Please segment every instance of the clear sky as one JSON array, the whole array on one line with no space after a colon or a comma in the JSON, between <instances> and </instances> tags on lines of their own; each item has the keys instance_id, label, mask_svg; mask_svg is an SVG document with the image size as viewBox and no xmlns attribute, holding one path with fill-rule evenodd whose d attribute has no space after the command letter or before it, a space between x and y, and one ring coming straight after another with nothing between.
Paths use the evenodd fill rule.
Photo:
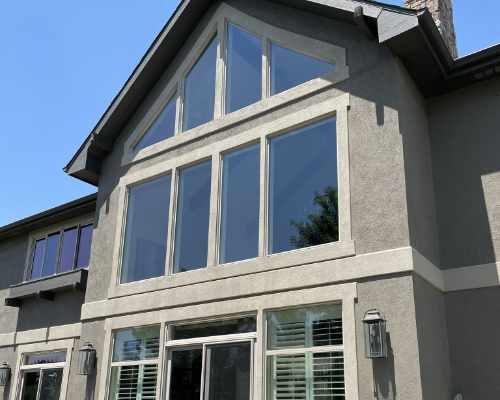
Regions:
<instances>
[{"instance_id":1,"label":"clear sky","mask_svg":"<svg viewBox=\"0 0 500 400\"><path fill-rule=\"evenodd\" d=\"M62 169L94 126L175 8L180 0L87 0L78 2L65 0L6 1L0 4L0 47L2 51L0 62L0 174L2 182L0 193L0 226L96 191L94 187L65 175ZM499 0L455 0L455 16L460 56L464 55L500 42L500 26L497 22L500 6ZM394 5L403 1L391 0Z\"/></svg>"}]
</instances>

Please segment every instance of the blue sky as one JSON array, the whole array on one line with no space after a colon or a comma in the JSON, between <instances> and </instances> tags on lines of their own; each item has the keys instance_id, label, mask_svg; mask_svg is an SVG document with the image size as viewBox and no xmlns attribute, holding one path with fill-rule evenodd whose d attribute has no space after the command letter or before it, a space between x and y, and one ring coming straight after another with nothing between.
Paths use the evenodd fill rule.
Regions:
<instances>
[{"instance_id":1,"label":"blue sky","mask_svg":"<svg viewBox=\"0 0 500 400\"><path fill-rule=\"evenodd\" d=\"M77 2L62 0L43 1L28 0L4 2L0 5L0 47L2 51L0 66L0 174L3 189L0 193L0 226L93 192L95 188L65 175L62 169L94 126L177 5L179 0L88 0ZM500 3L496 0L481 0L479 8L474 0L455 0L455 17L460 55L464 55L500 42L500 25L495 22L500 11ZM389 1L400 5L401 1Z\"/></svg>"}]
</instances>

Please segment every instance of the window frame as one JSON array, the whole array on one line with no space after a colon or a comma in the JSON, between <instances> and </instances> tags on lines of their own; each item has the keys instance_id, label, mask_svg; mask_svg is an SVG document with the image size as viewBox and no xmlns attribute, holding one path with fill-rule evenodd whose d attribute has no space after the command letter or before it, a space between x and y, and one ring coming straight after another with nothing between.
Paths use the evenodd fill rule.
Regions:
<instances>
[{"instance_id":1,"label":"window frame","mask_svg":"<svg viewBox=\"0 0 500 400\"><path fill-rule=\"evenodd\" d=\"M357 332L355 305L357 297L357 283L343 283L277 293L263 294L212 303L203 303L195 305L181 305L156 311L149 311L106 318L104 344L102 359L102 367L98 375L99 385L98 400L108 399L112 354L113 333L118 330L155 325L160 325L160 362L157 389L158 398L165 399L169 372L167 361L167 348L172 344L180 346L199 346L199 342L208 341L218 344L230 338L235 341L255 340L253 354L253 395L255 399L264 399L266 391L266 367L265 352L267 340L267 322L266 313L270 311L287 310L295 308L307 308L319 305L342 304L342 314L344 358L344 371L346 400L358 400L357 335L363 332ZM207 322L248 317L256 316L256 332L168 341L170 327L174 325L189 325Z\"/></svg>"},{"instance_id":2,"label":"window frame","mask_svg":"<svg viewBox=\"0 0 500 400\"><path fill-rule=\"evenodd\" d=\"M87 269L90 267L76 268L80 243L80 232L82 228L91 225L95 228L95 222L93 217L89 216L82 218L78 218L67 221L62 224L54 225L29 233L29 244L27 252L23 277L23 283L33 282L38 280L47 279L63 274L70 273L82 269ZM56 265L56 271L53 275L44 276L34 279L31 278L33 263L33 259L35 250L36 242L40 240L47 240L47 238L54 234L59 234L59 236ZM62 240L64 231L74 228L77 228L77 241L73 257L73 267L70 271L60 272L60 267L62 244ZM45 246L42 264L45 260L46 246ZM42 274L43 272L43 263L42 265Z\"/></svg>"},{"instance_id":3,"label":"window frame","mask_svg":"<svg viewBox=\"0 0 500 400\"><path fill-rule=\"evenodd\" d=\"M259 20L234 8L224 2L216 10L206 26L194 41L192 48L185 56L181 50L179 54L185 58L172 65L160 82L141 106L129 125L125 129L128 139L125 144L125 154L122 160L122 165L127 165L144 159L204 136L208 135L246 119L251 115L259 115L345 80L349 77L349 69L346 62L346 49L333 44L282 29ZM229 23L261 39L262 43L262 77L261 100L231 113L226 113L226 96L227 36ZM219 41L217 53L214 114L213 120L184 132L182 125L184 101L184 83L187 76L207 46L215 36ZM334 64L334 71L326 75L309 81L273 96L270 95L270 46L271 42L308 56ZM177 98L177 115L174 136L138 151L134 149L136 145L174 94Z\"/></svg>"},{"instance_id":4,"label":"window frame","mask_svg":"<svg viewBox=\"0 0 500 400\"><path fill-rule=\"evenodd\" d=\"M63 371L60 393L60 400L66 399L70 368L72 361L71 359L75 342L74 338L66 340L60 340L43 343L20 345L17 352L18 356L17 358L16 367L12 381L13 385L11 393L10 400L16 400L20 398L23 387L24 377L24 371L41 371L45 369L62 369ZM56 351L66 351L66 358L65 362L58 363L31 365L23 365L26 354L27 355L39 353L58 352Z\"/></svg>"},{"instance_id":5,"label":"window frame","mask_svg":"<svg viewBox=\"0 0 500 400\"><path fill-rule=\"evenodd\" d=\"M348 112L350 98L349 94L342 94L304 108L290 115L286 115L198 149L192 152L188 152L122 177L118 185L119 193L116 232L112 266L112 277L108 291L109 298L181 286L234 276L355 255L354 243L351 236ZM301 128L331 117L336 117L337 172L339 208L339 241L275 254L268 254L268 192L269 138ZM167 246L169 250L165 268L165 276L135 282L120 284L121 267L126 220L128 187L153 179L161 175L171 173L173 177L170 204L169 233ZM222 158L225 153L260 142L260 175L259 250L258 257L225 264L218 264L219 259L222 174ZM173 258L178 190L178 171L208 159L212 159L209 229L208 263L206 267L191 271L173 274Z\"/></svg>"}]
</instances>

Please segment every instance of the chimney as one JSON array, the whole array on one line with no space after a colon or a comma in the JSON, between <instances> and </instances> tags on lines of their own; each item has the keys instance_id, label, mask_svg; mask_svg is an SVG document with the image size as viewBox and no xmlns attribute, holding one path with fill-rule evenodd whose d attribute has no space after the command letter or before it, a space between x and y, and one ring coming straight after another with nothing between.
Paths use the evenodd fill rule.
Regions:
<instances>
[{"instance_id":1,"label":"chimney","mask_svg":"<svg viewBox=\"0 0 500 400\"><path fill-rule=\"evenodd\" d=\"M455 60L458 56L456 42L456 38L453 17L453 9L452 0L405 0L406 7L413 9L427 8L431 13L442 36L450 51L452 56Z\"/></svg>"}]
</instances>

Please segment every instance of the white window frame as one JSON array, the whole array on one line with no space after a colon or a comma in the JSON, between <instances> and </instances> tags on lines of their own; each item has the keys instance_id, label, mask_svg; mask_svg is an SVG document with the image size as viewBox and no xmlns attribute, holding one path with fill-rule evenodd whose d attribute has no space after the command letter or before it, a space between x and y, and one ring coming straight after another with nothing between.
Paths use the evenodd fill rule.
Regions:
<instances>
[{"instance_id":1,"label":"white window frame","mask_svg":"<svg viewBox=\"0 0 500 400\"><path fill-rule=\"evenodd\" d=\"M282 29L266 23L246 14L223 2L219 6L185 58L171 75L167 81L162 80L149 97L144 103L125 131L127 138L122 165L137 162L191 141L216 132L252 117L260 115L343 81L349 77L349 70L346 60L346 49L338 46ZM227 50L226 41L229 22L262 39L262 99L257 102L232 113L226 114L225 109ZM216 88L213 120L185 132L182 127L183 116L184 82L186 77L214 36L219 40L216 73ZM334 71L322 77L311 80L274 96L270 96L270 72L269 51L271 42L314 58L335 64ZM137 151L135 147L151 126L173 95L177 97L177 110L174 136Z\"/></svg>"},{"instance_id":2,"label":"white window frame","mask_svg":"<svg viewBox=\"0 0 500 400\"><path fill-rule=\"evenodd\" d=\"M61 383L60 396L60 400L66 399L70 365L71 365L71 359L74 346L74 339L69 339L67 340L61 340L44 343L39 343L23 345L18 346L17 350L18 354L15 373L13 379L14 385L10 396L10 400L20 400L24 375L24 371L60 368L63 370L63 375ZM41 353L55 352L58 351L66 351L66 362L48 364L34 365L24 365L24 360L26 355Z\"/></svg>"},{"instance_id":3,"label":"white window frame","mask_svg":"<svg viewBox=\"0 0 500 400\"><path fill-rule=\"evenodd\" d=\"M268 294L186 306L180 306L154 311L123 315L109 318L105 320L105 344L102 356L102 367L99 377L99 391L95 400L106 400L109 386L110 368L112 350L113 332L121 329L161 324L160 349L160 356L161 374L158 380L157 392L161 399L165 398L167 367L165 350L167 349L167 327L171 325L193 324L216 320L241 318L245 316L256 315L256 326L255 345L253 363L254 367L253 400L265 400L265 360L266 332L265 313L269 310L309 307L320 304L331 304L338 303L342 305L344 360L344 369L346 400L358 400L358 382L355 304L357 297L357 283L345 283L277 293ZM232 335L233 340L249 339L253 340L254 334ZM169 344L186 345L192 344L197 341L189 339L180 341L170 341ZM228 339L229 335L210 338L216 343ZM208 339L200 337L201 341Z\"/></svg>"},{"instance_id":4,"label":"white window frame","mask_svg":"<svg viewBox=\"0 0 500 400\"><path fill-rule=\"evenodd\" d=\"M111 298L182 286L253 273L356 255L351 233L351 216L349 165L348 110L350 98L348 94L342 94L310 106L293 113L273 120L196 150L153 165L134 173L127 174L120 179L115 242L113 253L112 273L107 297ZM274 254L268 254L267 237L267 208L268 142L271 137L303 127L329 117L336 117L339 217L339 241L311 247ZM218 265L221 176L221 163L223 155L228 152L260 141L261 150L260 169L260 191L259 252L257 258ZM165 174L171 174L172 180L168 234L168 251L164 276L130 283L120 283L122 258L127 207L128 188ZM172 274L174 239L177 200L178 170L207 159L212 159L212 175L208 241L209 245L207 267L183 273Z\"/></svg>"}]
</instances>

